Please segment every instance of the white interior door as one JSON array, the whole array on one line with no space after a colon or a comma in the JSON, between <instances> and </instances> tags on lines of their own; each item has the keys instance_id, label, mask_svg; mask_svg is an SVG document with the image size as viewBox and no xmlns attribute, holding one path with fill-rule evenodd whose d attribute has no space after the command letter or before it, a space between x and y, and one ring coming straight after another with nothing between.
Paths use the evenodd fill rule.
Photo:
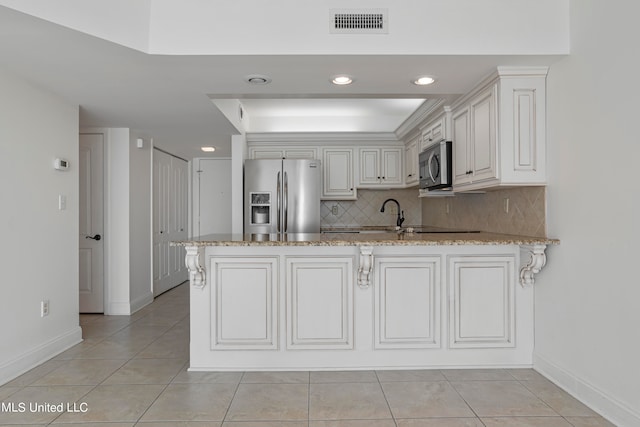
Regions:
<instances>
[{"instance_id":1,"label":"white interior door","mask_svg":"<svg viewBox=\"0 0 640 427\"><path fill-rule=\"evenodd\" d=\"M103 149L103 134L80 134L79 139L80 144L79 161L79 187L80 191L79 202L79 310L82 313L104 313L104 235L103 206L104 202Z\"/></svg>"}]
</instances>

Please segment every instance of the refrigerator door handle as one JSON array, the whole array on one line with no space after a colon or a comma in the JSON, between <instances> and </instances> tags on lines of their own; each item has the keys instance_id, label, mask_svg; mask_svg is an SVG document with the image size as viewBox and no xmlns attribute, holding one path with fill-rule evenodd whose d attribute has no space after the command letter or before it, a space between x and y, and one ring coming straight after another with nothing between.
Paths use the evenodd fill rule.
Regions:
<instances>
[{"instance_id":1,"label":"refrigerator door handle","mask_svg":"<svg viewBox=\"0 0 640 427\"><path fill-rule=\"evenodd\" d=\"M278 172L277 175L277 228L278 234L281 230L281 183L280 172Z\"/></svg>"},{"instance_id":2,"label":"refrigerator door handle","mask_svg":"<svg viewBox=\"0 0 640 427\"><path fill-rule=\"evenodd\" d=\"M287 232L288 226L288 175L286 171L284 173L284 194L283 198L284 210L284 232Z\"/></svg>"}]
</instances>

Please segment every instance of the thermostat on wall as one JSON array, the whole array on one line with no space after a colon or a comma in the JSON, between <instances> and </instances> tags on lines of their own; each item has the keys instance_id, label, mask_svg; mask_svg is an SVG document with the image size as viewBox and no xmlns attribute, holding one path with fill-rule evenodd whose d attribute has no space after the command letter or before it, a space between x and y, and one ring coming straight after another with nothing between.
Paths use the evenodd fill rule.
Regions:
<instances>
[{"instance_id":1,"label":"thermostat on wall","mask_svg":"<svg viewBox=\"0 0 640 427\"><path fill-rule=\"evenodd\" d=\"M58 170L65 171L69 168L69 163L66 159L56 158L54 161L54 168Z\"/></svg>"}]
</instances>

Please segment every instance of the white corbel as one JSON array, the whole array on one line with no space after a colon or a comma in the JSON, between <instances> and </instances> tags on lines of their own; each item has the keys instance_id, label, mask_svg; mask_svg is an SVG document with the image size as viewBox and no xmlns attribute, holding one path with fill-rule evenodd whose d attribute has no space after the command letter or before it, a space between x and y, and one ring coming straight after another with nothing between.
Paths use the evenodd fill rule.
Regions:
<instances>
[{"instance_id":1,"label":"white corbel","mask_svg":"<svg viewBox=\"0 0 640 427\"><path fill-rule=\"evenodd\" d=\"M520 283L523 287L527 285L533 285L535 282L535 274L539 273L546 263L546 257L545 253L546 245L540 244L534 245L521 245L521 258L520 279Z\"/></svg>"},{"instance_id":2,"label":"white corbel","mask_svg":"<svg viewBox=\"0 0 640 427\"><path fill-rule=\"evenodd\" d=\"M371 275L373 267L373 248L370 246L359 246L360 254L358 274L358 284L361 288L366 289L371 285Z\"/></svg>"},{"instance_id":3,"label":"white corbel","mask_svg":"<svg viewBox=\"0 0 640 427\"><path fill-rule=\"evenodd\" d=\"M200 264L200 252L199 247L195 246L186 246L186 255L185 260L186 266L189 272L189 279L192 286L196 288L201 289L205 286L206 282L206 274L204 268Z\"/></svg>"}]
</instances>

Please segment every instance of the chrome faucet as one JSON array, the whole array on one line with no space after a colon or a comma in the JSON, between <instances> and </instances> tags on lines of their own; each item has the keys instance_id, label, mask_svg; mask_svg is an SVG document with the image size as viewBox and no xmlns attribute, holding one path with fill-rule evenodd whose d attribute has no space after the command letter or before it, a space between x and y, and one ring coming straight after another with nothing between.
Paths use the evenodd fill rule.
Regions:
<instances>
[{"instance_id":1,"label":"chrome faucet","mask_svg":"<svg viewBox=\"0 0 640 427\"><path fill-rule=\"evenodd\" d=\"M399 202L396 199L390 198L383 202L380 212L384 212L386 203L389 202L394 202L397 206L397 219L396 223L397 227L401 227L405 219L404 216L404 212L401 210Z\"/></svg>"}]
</instances>

